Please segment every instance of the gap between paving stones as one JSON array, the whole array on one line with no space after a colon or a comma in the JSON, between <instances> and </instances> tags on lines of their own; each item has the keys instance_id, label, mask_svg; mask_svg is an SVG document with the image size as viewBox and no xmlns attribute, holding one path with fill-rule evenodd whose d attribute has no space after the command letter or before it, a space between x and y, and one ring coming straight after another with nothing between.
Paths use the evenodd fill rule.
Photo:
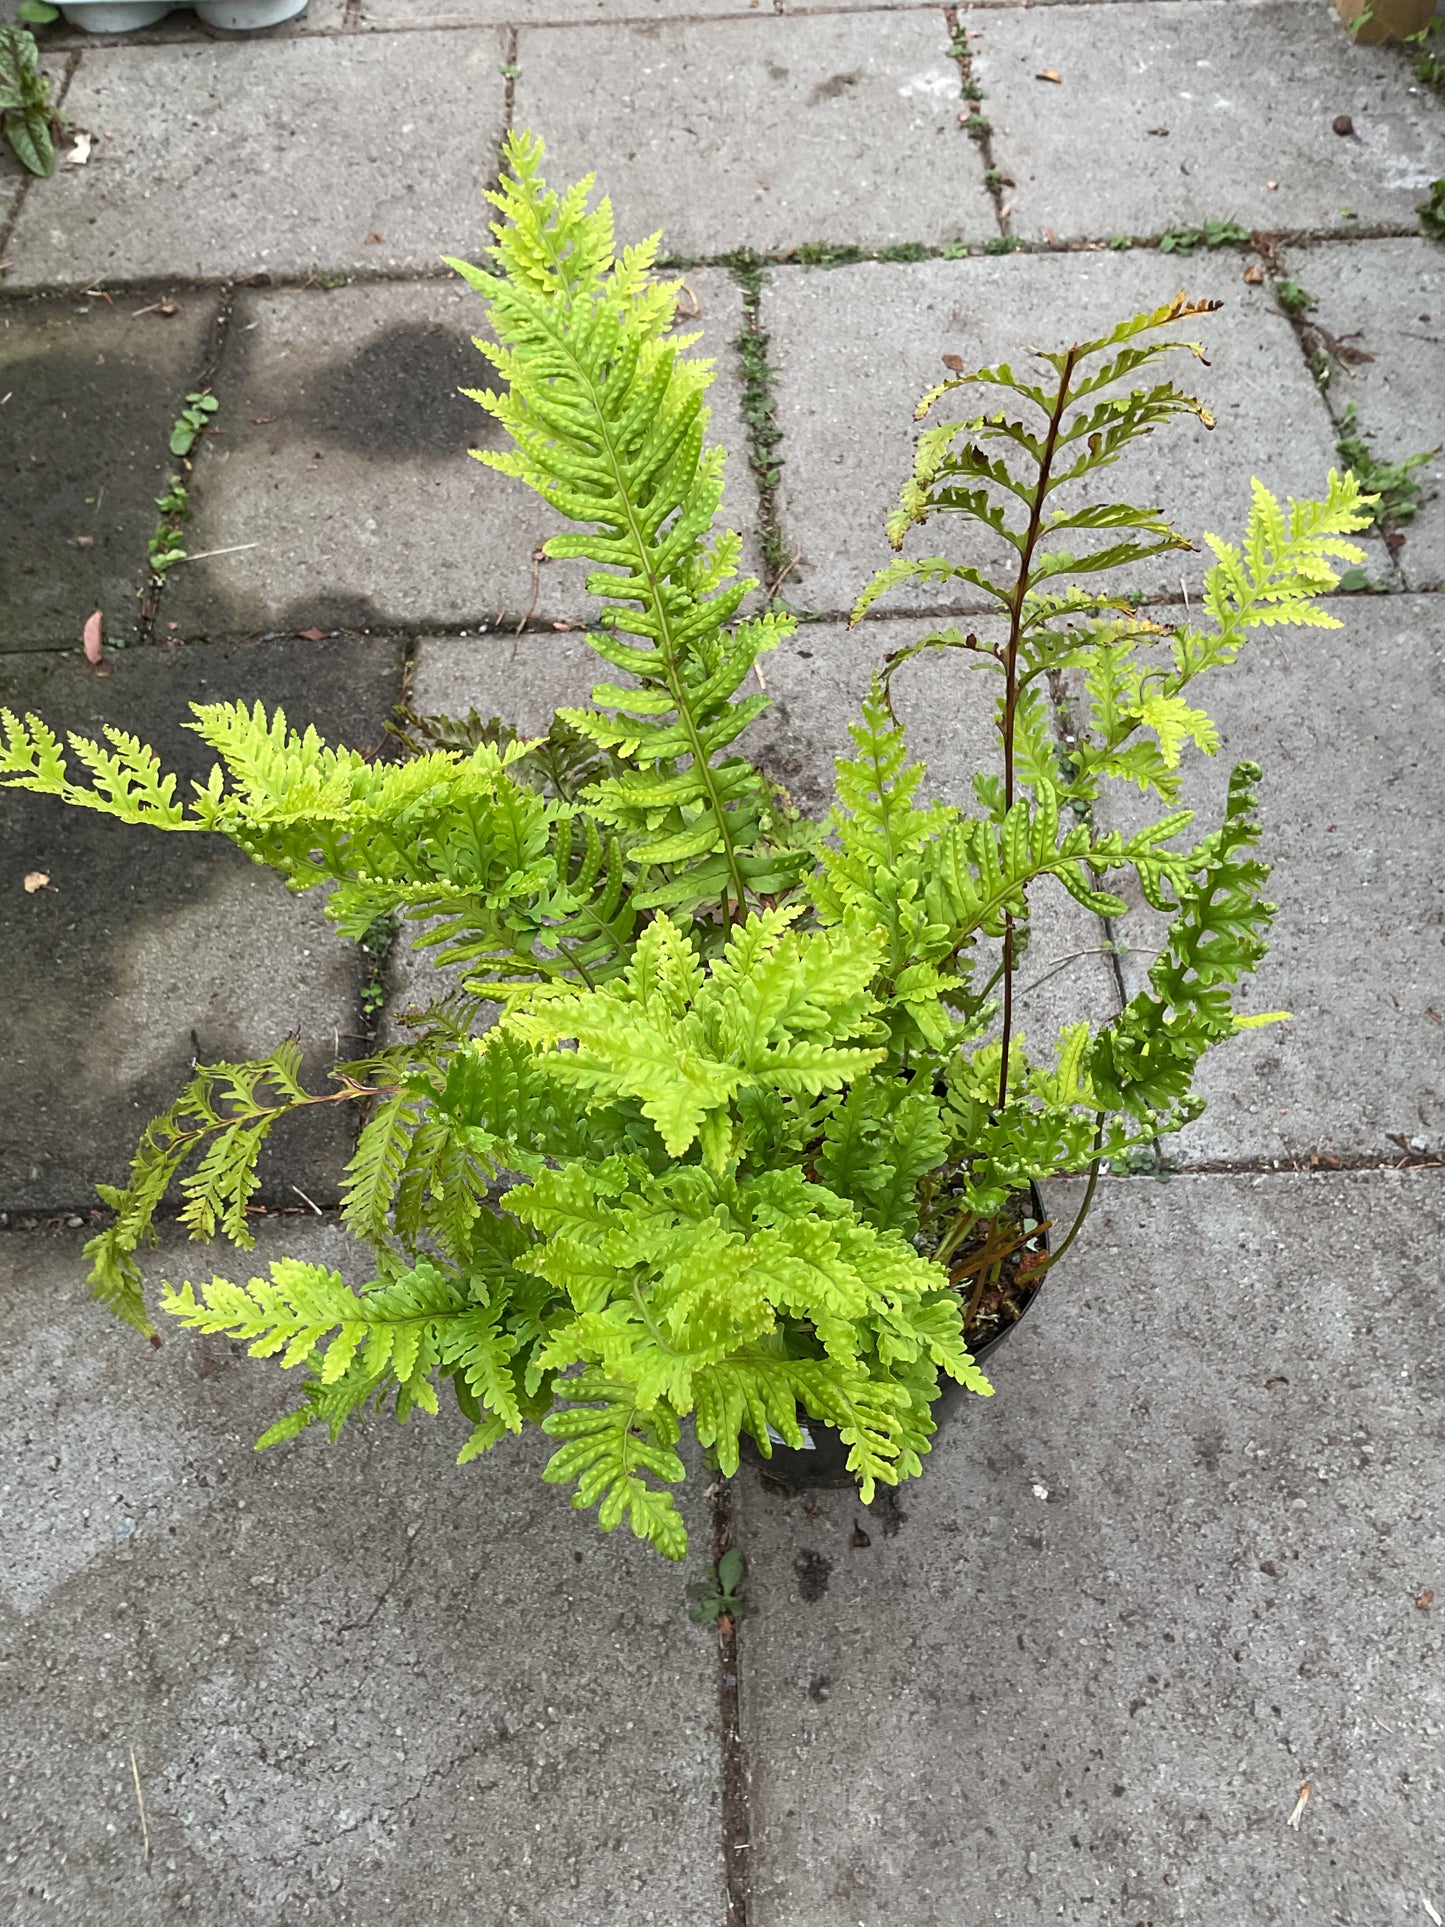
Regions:
<instances>
[{"instance_id":1,"label":"gap between paving stones","mask_svg":"<svg viewBox=\"0 0 1445 1927\"><path fill-rule=\"evenodd\" d=\"M185 393L213 394L225 349L235 302L235 288L225 287L212 320L204 363ZM170 569L160 573L150 566L149 547L142 563L145 585L140 598L139 638L142 645L155 644L157 614L171 573ZM207 428L185 457L171 456L188 492L194 480L197 464L204 456ZM180 538L184 547L185 531L191 511L187 510L187 523L182 525ZM176 398L176 414L184 404L184 396ZM171 567L190 567L189 558Z\"/></svg>"},{"instance_id":2,"label":"gap between paving stones","mask_svg":"<svg viewBox=\"0 0 1445 1927\"><path fill-rule=\"evenodd\" d=\"M993 153L991 125L987 119L982 89L974 76L967 32L962 23L963 17L958 6L950 6L944 12L950 35L950 51L960 73L960 97L967 105L959 114L959 120L965 132L978 144L984 163L984 184L992 202L1000 237L1009 238L1012 233L1004 192L1004 178Z\"/></svg>"},{"instance_id":3,"label":"gap between paving stones","mask_svg":"<svg viewBox=\"0 0 1445 1927\"><path fill-rule=\"evenodd\" d=\"M926 261L979 259L1004 252L985 243L904 241L877 247L843 242L804 242L784 250L731 249L713 253L667 251L659 257L658 272L664 275L706 268L733 271L743 256L759 269L825 273L861 264L908 265ZM103 275L92 284L99 291L143 300L149 295L251 290L335 289L397 283L423 285L459 280L439 259L436 265L352 267L332 273L319 270L265 270L239 275L158 274L153 270L136 277ZM1352 245L1382 240L1427 241L1418 228L1386 223L1360 224L1347 232L1331 228L1252 229L1249 241L1173 253L1180 266L1236 253L1261 252L1264 246ZM1167 230L1126 235L1127 246L1116 246L1117 237L1082 236L1048 241L1010 236L1007 254L1027 257L1159 251ZM12 284L0 281L0 302L52 296L70 298L83 292L72 282ZM1031 5L1074 5L1082 0L1031 0ZM1142 0L1088 0L1089 4L1140 4ZM1213 4L1239 7L1250 0L1209 0ZM816 247L816 258L805 258Z\"/></svg>"}]
</instances>

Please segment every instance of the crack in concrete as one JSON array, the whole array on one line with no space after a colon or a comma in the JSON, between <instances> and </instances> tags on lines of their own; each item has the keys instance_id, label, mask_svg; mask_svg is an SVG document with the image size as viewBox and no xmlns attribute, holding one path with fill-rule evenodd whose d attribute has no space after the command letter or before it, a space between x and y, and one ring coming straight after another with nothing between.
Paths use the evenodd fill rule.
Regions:
<instances>
[{"instance_id":1,"label":"crack in concrete","mask_svg":"<svg viewBox=\"0 0 1445 1927\"><path fill-rule=\"evenodd\" d=\"M741 1730L741 1676L737 1620L725 1611L718 1616L718 1698L721 1763L721 1824L725 1904L724 1927L748 1927L751 1863L750 1784L746 1747ZM733 1545L733 1524L730 1482L719 1475L715 1486L713 1522L713 1559L716 1564Z\"/></svg>"},{"instance_id":2,"label":"crack in concrete","mask_svg":"<svg viewBox=\"0 0 1445 1927\"><path fill-rule=\"evenodd\" d=\"M401 1567L386 1583L368 1614L360 1620L344 1622L335 1628L335 1636L339 1638L346 1633L356 1630L366 1630L372 1625L393 1591L409 1574L414 1564L417 1542L420 1532L419 1527L408 1542L405 1556Z\"/></svg>"},{"instance_id":3,"label":"crack in concrete","mask_svg":"<svg viewBox=\"0 0 1445 1927\"><path fill-rule=\"evenodd\" d=\"M185 392L213 392L220 370L234 306L234 287L223 287L210 330L202 362ZM157 574L146 557L142 562L142 582L139 616L139 646L153 645L156 640L156 620L168 578L166 574ZM190 457L172 457L184 474L184 480L189 490L197 467L203 458L207 437L203 433ZM178 411L184 397L178 397L175 405Z\"/></svg>"}]
</instances>

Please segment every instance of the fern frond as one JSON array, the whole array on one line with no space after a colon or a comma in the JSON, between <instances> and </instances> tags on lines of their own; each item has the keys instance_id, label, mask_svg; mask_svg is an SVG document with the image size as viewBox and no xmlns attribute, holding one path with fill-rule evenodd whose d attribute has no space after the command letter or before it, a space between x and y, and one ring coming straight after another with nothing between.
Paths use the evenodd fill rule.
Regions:
<instances>
[{"instance_id":1,"label":"fern frond","mask_svg":"<svg viewBox=\"0 0 1445 1927\"><path fill-rule=\"evenodd\" d=\"M626 1520L637 1537L653 1545L671 1561L686 1557L687 1533L672 1495L649 1484L646 1476L674 1483L682 1481L686 1471L674 1448L681 1433L676 1419L664 1405L640 1412L633 1389L615 1384L601 1372L587 1370L564 1382L564 1391L575 1403L548 1414L541 1424L551 1436L567 1441L550 1459L542 1475L548 1483L576 1485L572 1505L579 1509L598 1508L598 1524L607 1532Z\"/></svg>"}]
</instances>

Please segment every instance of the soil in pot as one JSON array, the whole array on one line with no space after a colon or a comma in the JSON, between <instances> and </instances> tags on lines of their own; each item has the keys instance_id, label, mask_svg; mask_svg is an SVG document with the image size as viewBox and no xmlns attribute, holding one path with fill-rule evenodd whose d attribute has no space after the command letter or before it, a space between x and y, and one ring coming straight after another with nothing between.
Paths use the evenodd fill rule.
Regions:
<instances>
[{"instance_id":1,"label":"soil in pot","mask_svg":"<svg viewBox=\"0 0 1445 1927\"><path fill-rule=\"evenodd\" d=\"M958 1248L950 1265L950 1277L962 1301L968 1347L979 1365L997 1352L1032 1305L1044 1281L1038 1270L1049 1254L1049 1224L1036 1186L1018 1195L1001 1217L980 1228L980 1236ZM847 1466L848 1448L833 1428L799 1416L806 1446L797 1450L774 1438L771 1458L765 1458L747 1434L741 1441L742 1457L756 1468L765 1484L785 1492L853 1487L856 1481ZM956 1382L944 1378L932 1413L940 1427L961 1409L968 1396Z\"/></svg>"}]
</instances>

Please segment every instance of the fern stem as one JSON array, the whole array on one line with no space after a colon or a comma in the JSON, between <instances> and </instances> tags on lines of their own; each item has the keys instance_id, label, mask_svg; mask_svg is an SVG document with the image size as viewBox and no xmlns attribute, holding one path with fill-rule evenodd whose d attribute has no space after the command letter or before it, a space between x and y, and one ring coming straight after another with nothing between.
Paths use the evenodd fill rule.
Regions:
<instances>
[{"instance_id":1,"label":"fern stem","mask_svg":"<svg viewBox=\"0 0 1445 1927\"><path fill-rule=\"evenodd\" d=\"M722 798L680 675L677 647L671 631L661 586L652 564L651 551L637 519L630 488L593 375L575 353L569 336L564 332L559 334L555 345L567 354L591 399L601 451L610 470L616 495L623 509L639 569L646 582L658 628L657 642L665 681L690 744L694 765L706 790L720 834L726 866L740 917L744 914L746 893ZM543 222L539 231L551 254L560 279L564 279L562 261L553 245L551 229ZM730 929L732 919L726 890L722 902L724 929Z\"/></svg>"},{"instance_id":2,"label":"fern stem","mask_svg":"<svg viewBox=\"0 0 1445 1927\"><path fill-rule=\"evenodd\" d=\"M1031 577L1032 557L1041 532L1050 475L1059 435L1069 403L1069 385L1078 352L1076 345L1068 350L1059 374L1058 388L1038 466L1038 476L1028 527L1021 547L1018 571L1010 608L1010 628L1004 663L1006 687L1002 733L1005 787L1005 816L1013 804L1015 787L1015 725L1019 689L1018 657L1023 627L1023 613ZM1003 939L1003 1000L999 1086L997 1109L1001 1114L1007 1103L1013 1012L1013 913L1005 912Z\"/></svg>"},{"instance_id":3,"label":"fern stem","mask_svg":"<svg viewBox=\"0 0 1445 1927\"><path fill-rule=\"evenodd\" d=\"M1042 1264L1034 1268L1031 1276L1037 1281L1066 1254L1079 1233L1092 1207L1102 1164L1100 1152L1105 1122L1104 1113L1099 1113L1094 1142L1095 1155L1091 1164L1084 1196L1070 1229L1057 1249L1049 1254Z\"/></svg>"}]
</instances>

